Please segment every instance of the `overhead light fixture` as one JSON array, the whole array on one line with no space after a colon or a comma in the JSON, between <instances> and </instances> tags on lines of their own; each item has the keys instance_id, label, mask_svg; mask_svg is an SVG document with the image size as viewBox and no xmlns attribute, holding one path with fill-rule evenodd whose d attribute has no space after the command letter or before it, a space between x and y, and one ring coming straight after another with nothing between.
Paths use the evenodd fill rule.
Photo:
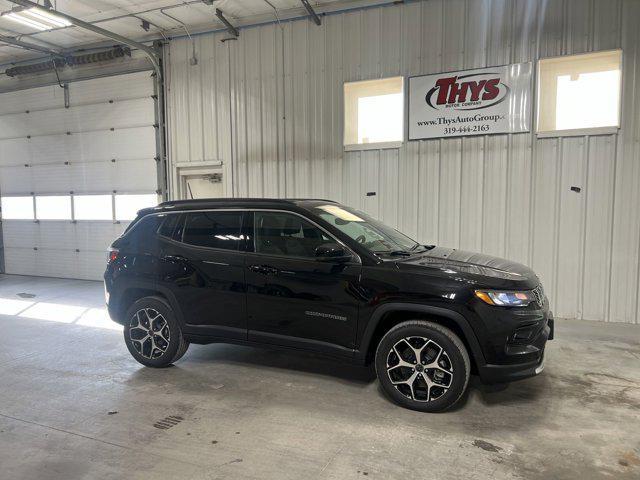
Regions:
<instances>
[{"instance_id":1,"label":"overhead light fixture","mask_svg":"<svg viewBox=\"0 0 640 480\"><path fill-rule=\"evenodd\" d=\"M59 16L54 13L47 12L41 9L36 8L32 8L23 11L22 13L31 17L46 24L50 24L56 27L61 27L70 26L71 22Z\"/></svg>"},{"instance_id":2,"label":"overhead light fixture","mask_svg":"<svg viewBox=\"0 0 640 480\"><path fill-rule=\"evenodd\" d=\"M63 27L70 26L71 22L63 18L58 16L54 13L50 13L37 8L31 8L12 12L2 15L6 18L16 22L36 29L42 31Z\"/></svg>"},{"instance_id":3,"label":"overhead light fixture","mask_svg":"<svg viewBox=\"0 0 640 480\"><path fill-rule=\"evenodd\" d=\"M38 30L43 31L51 28L39 22L30 19L23 16L18 13L11 12L2 16L20 24L34 28Z\"/></svg>"}]
</instances>

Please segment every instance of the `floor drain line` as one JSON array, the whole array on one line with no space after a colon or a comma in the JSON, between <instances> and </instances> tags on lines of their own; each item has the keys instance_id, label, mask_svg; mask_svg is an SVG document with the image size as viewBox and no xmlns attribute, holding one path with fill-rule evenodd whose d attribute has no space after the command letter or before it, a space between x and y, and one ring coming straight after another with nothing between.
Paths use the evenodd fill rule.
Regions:
<instances>
[{"instance_id":1,"label":"floor drain line","mask_svg":"<svg viewBox=\"0 0 640 480\"><path fill-rule=\"evenodd\" d=\"M152 425L156 428L165 430L171 428L179 423L185 419L180 416L168 416Z\"/></svg>"}]
</instances>

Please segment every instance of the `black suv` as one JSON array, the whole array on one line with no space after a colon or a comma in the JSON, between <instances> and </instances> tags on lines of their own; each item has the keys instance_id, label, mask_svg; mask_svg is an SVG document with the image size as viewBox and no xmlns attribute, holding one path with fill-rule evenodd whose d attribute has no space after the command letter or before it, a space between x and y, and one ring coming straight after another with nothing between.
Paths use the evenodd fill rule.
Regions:
<instances>
[{"instance_id":1,"label":"black suv","mask_svg":"<svg viewBox=\"0 0 640 480\"><path fill-rule=\"evenodd\" d=\"M489 256L419 243L359 211L325 200L227 199L171 201L141 211L123 235L112 244L104 280L110 318L123 325L126 345L135 359L148 367L165 367L178 360L192 343L222 342L291 348L322 353L360 364L373 363L385 392L401 406L424 411L440 411L453 405L464 393L471 373L477 373L485 383L507 382L536 375L543 370L545 342L553 337L553 318L538 278L532 270L520 264Z\"/></svg>"}]
</instances>

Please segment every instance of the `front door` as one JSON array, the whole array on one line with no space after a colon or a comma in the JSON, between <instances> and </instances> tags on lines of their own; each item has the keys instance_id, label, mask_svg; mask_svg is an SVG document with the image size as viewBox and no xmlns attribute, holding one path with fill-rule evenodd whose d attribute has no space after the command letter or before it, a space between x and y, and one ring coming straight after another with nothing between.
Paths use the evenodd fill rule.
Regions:
<instances>
[{"instance_id":1,"label":"front door","mask_svg":"<svg viewBox=\"0 0 640 480\"><path fill-rule=\"evenodd\" d=\"M160 287L168 291L180 308L187 330L191 333L246 340L247 328L244 263L243 211L215 211L188 212L181 215L175 227L160 230L161 245L160 252Z\"/></svg>"},{"instance_id":2,"label":"front door","mask_svg":"<svg viewBox=\"0 0 640 480\"><path fill-rule=\"evenodd\" d=\"M316 259L315 249L325 243L335 243L335 239L316 225L296 214L285 212L255 211L253 223L254 251L246 254L246 273L249 340L302 348L340 355L351 355L355 346L358 310L357 287L361 266L358 258L354 253L353 260L344 263Z\"/></svg>"}]
</instances>

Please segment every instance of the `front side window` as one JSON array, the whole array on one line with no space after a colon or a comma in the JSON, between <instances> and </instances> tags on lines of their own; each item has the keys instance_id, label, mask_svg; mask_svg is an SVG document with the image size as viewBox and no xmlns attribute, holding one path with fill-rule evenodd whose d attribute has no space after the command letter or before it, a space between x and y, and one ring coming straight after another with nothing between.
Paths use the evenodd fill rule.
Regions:
<instances>
[{"instance_id":1,"label":"front side window","mask_svg":"<svg viewBox=\"0 0 640 480\"><path fill-rule=\"evenodd\" d=\"M335 242L329 236L320 229L299 216L287 213L273 212L255 212L255 247L257 253L273 255L314 258L316 254L316 248L324 244Z\"/></svg>"},{"instance_id":2,"label":"front side window","mask_svg":"<svg viewBox=\"0 0 640 480\"><path fill-rule=\"evenodd\" d=\"M231 250L238 250L241 242L244 238L242 234L242 212L235 211L231 212L225 212L208 211L204 212L194 212L186 214L183 236L183 242L192 245L204 247Z\"/></svg>"},{"instance_id":3,"label":"front side window","mask_svg":"<svg viewBox=\"0 0 640 480\"><path fill-rule=\"evenodd\" d=\"M405 235L361 212L340 205L330 204L312 208L317 215L369 250L375 253L386 253L415 250L419 244Z\"/></svg>"}]
</instances>

